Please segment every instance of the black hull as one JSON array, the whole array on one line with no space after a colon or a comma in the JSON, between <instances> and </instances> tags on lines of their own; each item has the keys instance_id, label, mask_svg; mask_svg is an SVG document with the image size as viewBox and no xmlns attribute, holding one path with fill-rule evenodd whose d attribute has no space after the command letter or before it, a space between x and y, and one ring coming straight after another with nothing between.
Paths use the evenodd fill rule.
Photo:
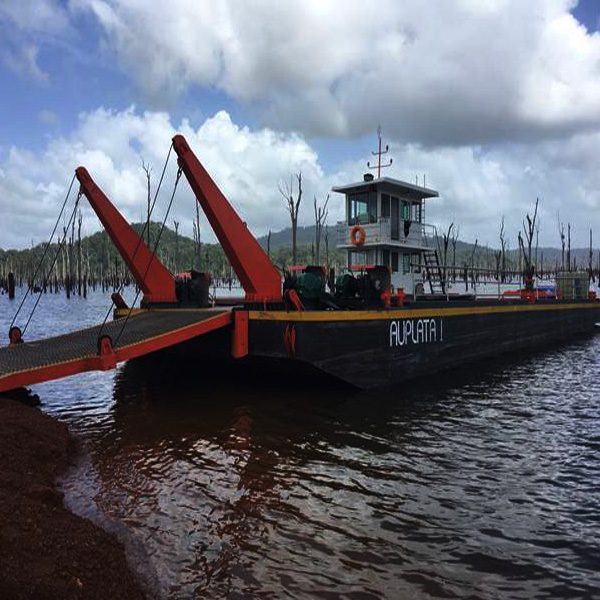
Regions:
<instances>
[{"instance_id":1,"label":"black hull","mask_svg":"<svg viewBox=\"0 0 600 600\"><path fill-rule=\"evenodd\" d=\"M250 356L304 363L360 388L385 387L414 378L494 356L532 349L545 349L554 344L594 330L594 324L600 321L600 303L590 301L570 302L549 301L534 304L500 302L429 305L390 311L367 311L286 313L250 312L249 343Z\"/></svg>"}]
</instances>

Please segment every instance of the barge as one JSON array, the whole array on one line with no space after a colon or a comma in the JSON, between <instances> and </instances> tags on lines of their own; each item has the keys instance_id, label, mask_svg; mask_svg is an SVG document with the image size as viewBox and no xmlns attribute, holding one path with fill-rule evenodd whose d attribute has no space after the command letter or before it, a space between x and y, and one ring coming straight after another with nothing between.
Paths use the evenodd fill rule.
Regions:
<instances>
[{"instance_id":1,"label":"barge","mask_svg":"<svg viewBox=\"0 0 600 600\"><path fill-rule=\"evenodd\" d=\"M600 302L589 294L586 286L570 285L568 297L547 293L539 294L529 286L508 298L478 299L472 295L453 293L447 284L425 220L425 203L439 196L435 190L386 177L365 176L364 180L332 189L343 196L347 216L337 227L338 246L346 251L347 269L337 275L321 266L307 266L281 274L181 136L175 136L171 144L178 158L178 178L184 174L244 289L245 297L216 305L209 297L210 274L193 271L174 277L125 220L83 167L76 169L81 195L87 198L129 268L143 295L139 308L128 307L118 293L113 294L114 321L47 340L27 341L17 325L11 326L8 345L0 349L0 392L90 370L108 370L120 362L160 351L180 352L202 360L220 361L226 365L240 361L270 369L283 366L302 371L318 371L362 389L385 386L496 355L537 348L592 331L600 318Z\"/></svg>"}]
</instances>

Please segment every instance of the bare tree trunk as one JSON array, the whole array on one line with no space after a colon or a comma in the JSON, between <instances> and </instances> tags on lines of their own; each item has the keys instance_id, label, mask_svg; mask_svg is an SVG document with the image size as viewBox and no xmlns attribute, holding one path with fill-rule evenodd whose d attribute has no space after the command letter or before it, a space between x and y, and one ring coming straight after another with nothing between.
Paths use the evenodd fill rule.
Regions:
<instances>
[{"instance_id":1,"label":"bare tree trunk","mask_svg":"<svg viewBox=\"0 0 600 600\"><path fill-rule=\"evenodd\" d=\"M292 262L295 266L297 263L297 219L293 217L291 221L292 227Z\"/></svg>"},{"instance_id":2,"label":"bare tree trunk","mask_svg":"<svg viewBox=\"0 0 600 600\"><path fill-rule=\"evenodd\" d=\"M15 278L14 274L11 270L8 274L8 289L9 299L12 299L11 300L15 298Z\"/></svg>"},{"instance_id":3,"label":"bare tree trunk","mask_svg":"<svg viewBox=\"0 0 600 600\"><path fill-rule=\"evenodd\" d=\"M177 274L179 267L179 236L178 232L180 224L180 222L173 220L174 227L175 233L175 263L174 270Z\"/></svg>"},{"instance_id":4,"label":"bare tree trunk","mask_svg":"<svg viewBox=\"0 0 600 600\"><path fill-rule=\"evenodd\" d=\"M320 264L320 248L323 226L326 225L326 221L328 214L327 206L329 199L329 194L328 194L322 206L318 206L316 194L314 197L314 204L315 226L315 264Z\"/></svg>"},{"instance_id":5,"label":"bare tree trunk","mask_svg":"<svg viewBox=\"0 0 600 600\"><path fill-rule=\"evenodd\" d=\"M460 228L456 227L452 236L452 241L451 239L452 244L453 256L453 267L452 278L454 282L456 279L456 248L459 235L459 229Z\"/></svg>"},{"instance_id":6,"label":"bare tree trunk","mask_svg":"<svg viewBox=\"0 0 600 600\"><path fill-rule=\"evenodd\" d=\"M78 294L81 298L82 292L82 257L81 238L82 216L81 211L79 211L78 216L77 244L77 270L78 290Z\"/></svg>"},{"instance_id":7,"label":"bare tree trunk","mask_svg":"<svg viewBox=\"0 0 600 600\"><path fill-rule=\"evenodd\" d=\"M533 237L536 230L536 221L539 202L539 198L536 198L535 207L533 217L531 217L528 213L523 223L523 230L526 238L527 246L527 250L525 249L525 245L520 230L518 237L519 245L525 265L523 272L523 276L527 285L531 285L531 281L534 277L535 273L535 266L532 261L532 247Z\"/></svg>"},{"instance_id":8,"label":"bare tree trunk","mask_svg":"<svg viewBox=\"0 0 600 600\"><path fill-rule=\"evenodd\" d=\"M299 209L302 197L302 174L300 171L296 176L298 190L296 198L294 200L293 181L291 180L289 186L286 182L284 190L280 184L279 187L279 191L286 201L286 204L290 217L292 229L292 261L294 265L297 264L297 226Z\"/></svg>"},{"instance_id":9,"label":"bare tree trunk","mask_svg":"<svg viewBox=\"0 0 600 600\"><path fill-rule=\"evenodd\" d=\"M590 227L589 246L589 264L588 269L589 273L589 277L591 281L594 281L593 270L593 257L592 236L592 230Z\"/></svg>"},{"instance_id":10,"label":"bare tree trunk","mask_svg":"<svg viewBox=\"0 0 600 600\"><path fill-rule=\"evenodd\" d=\"M569 273L571 270L571 225L572 224L568 223L567 247L567 266Z\"/></svg>"},{"instance_id":11,"label":"bare tree trunk","mask_svg":"<svg viewBox=\"0 0 600 600\"><path fill-rule=\"evenodd\" d=\"M194 236L196 256L195 266L196 270L200 271L201 267L201 245L200 222L200 215L199 204L196 200L196 215L193 230L194 228Z\"/></svg>"},{"instance_id":12,"label":"bare tree trunk","mask_svg":"<svg viewBox=\"0 0 600 600\"><path fill-rule=\"evenodd\" d=\"M564 224L560 222L560 215L557 213L558 228L561 241L562 253L561 263L561 267L564 271L565 265L565 239Z\"/></svg>"},{"instance_id":13,"label":"bare tree trunk","mask_svg":"<svg viewBox=\"0 0 600 600\"><path fill-rule=\"evenodd\" d=\"M454 226L454 223L451 223L448 228L447 232L442 234L443 242L442 253L442 269L441 267L442 281L441 283L445 290L447 283L447 259L448 249Z\"/></svg>"},{"instance_id":14,"label":"bare tree trunk","mask_svg":"<svg viewBox=\"0 0 600 600\"><path fill-rule=\"evenodd\" d=\"M142 168L145 172L147 184L147 218L146 222L147 232L147 244L149 248L151 245L150 219L151 203L151 168L150 164L146 164L142 158Z\"/></svg>"},{"instance_id":15,"label":"bare tree trunk","mask_svg":"<svg viewBox=\"0 0 600 600\"><path fill-rule=\"evenodd\" d=\"M505 237L505 226L504 215L501 222L501 227L499 236L501 245L501 280L504 284L506 277L506 249L507 243Z\"/></svg>"}]
</instances>

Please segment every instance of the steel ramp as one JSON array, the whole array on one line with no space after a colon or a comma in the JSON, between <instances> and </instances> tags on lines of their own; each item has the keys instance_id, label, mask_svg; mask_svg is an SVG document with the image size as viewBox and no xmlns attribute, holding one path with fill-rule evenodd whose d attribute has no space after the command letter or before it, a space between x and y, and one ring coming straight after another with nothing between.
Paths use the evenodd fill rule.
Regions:
<instances>
[{"instance_id":1,"label":"steel ramp","mask_svg":"<svg viewBox=\"0 0 600 600\"><path fill-rule=\"evenodd\" d=\"M218 309L158 309L140 311L130 317L121 335L124 319L107 322L102 329L102 336L109 335L115 346L100 354L98 346L98 337L101 330L101 325L58 336L0 348L0 392L93 370L106 370L115 367L119 363L177 344L231 324L233 315L230 310Z\"/></svg>"}]
</instances>

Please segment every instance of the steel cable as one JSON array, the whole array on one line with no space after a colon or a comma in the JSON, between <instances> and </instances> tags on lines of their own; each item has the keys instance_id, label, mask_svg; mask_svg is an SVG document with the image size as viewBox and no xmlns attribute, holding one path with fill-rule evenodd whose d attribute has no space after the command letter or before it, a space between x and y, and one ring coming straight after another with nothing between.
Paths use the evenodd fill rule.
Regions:
<instances>
[{"instance_id":1,"label":"steel cable","mask_svg":"<svg viewBox=\"0 0 600 600\"><path fill-rule=\"evenodd\" d=\"M181 168L179 168L177 174L172 194L162 223L161 228L149 261L144 274L144 280L154 259L166 222L174 200L175 195L182 172ZM116 348L119 340L131 315L136 302L137 302L141 289L138 289L134 300L129 310L124 322L114 343L112 348Z\"/></svg>"},{"instance_id":2,"label":"steel cable","mask_svg":"<svg viewBox=\"0 0 600 600\"><path fill-rule=\"evenodd\" d=\"M81 191L77 197L74 207L64 232L63 238L60 243L50 268L49 273L50 275L52 273L58 257L63 247L67 237L69 229L74 218L76 213L81 195ZM22 332L22 335L24 335L36 309L40 301L43 290L40 290L38 296L31 312Z\"/></svg>"},{"instance_id":3,"label":"steel cable","mask_svg":"<svg viewBox=\"0 0 600 600\"><path fill-rule=\"evenodd\" d=\"M70 196L75 178L75 174L74 174L69 186L67 193L64 200L50 237L39 262L32 279L32 287L35 283L35 280L43 263L61 218L68 200ZM22 299L18 308L11 322L10 328L11 330L20 312L31 289L29 285L25 294Z\"/></svg>"},{"instance_id":4,"label":"steel cable","mask_svg":"<svg viewBox=\"0 0 600 600\"><path fill-rule=\"evenodd\" d=\"M164 177L172 151L173 145L171 142L159 181L149 213L149 217L152 215ZM140 234L139 238L132 256L134 259L142 242L147 229L150 227L150 218L148 218ZM98 340L100 338L114 305L114 301L111 297L111 303L105 316L98 334ZM125 284L124 279L115 293L121 294Z\"/></svg>"}]
</instances>

